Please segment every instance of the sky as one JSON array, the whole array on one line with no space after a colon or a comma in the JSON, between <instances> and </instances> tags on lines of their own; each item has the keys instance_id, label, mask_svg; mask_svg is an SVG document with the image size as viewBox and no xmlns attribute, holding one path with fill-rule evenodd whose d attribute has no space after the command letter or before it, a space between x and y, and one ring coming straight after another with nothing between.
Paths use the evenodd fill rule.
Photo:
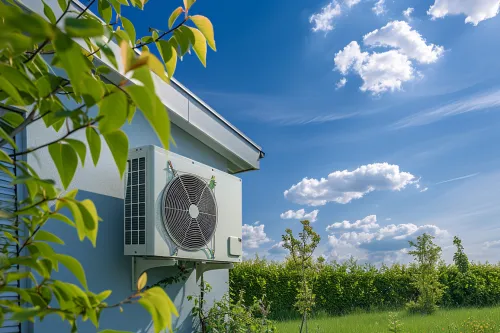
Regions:
<instances>
[{"instance_id":1,"label":"sky","mask_svg":"<svg viewBox=\"0 0 500 333\"><path fill-rule=\"evenodd\" d=\"M342 262L352 256L362 262L381 263L408 262L408 241L425 232L435 236L446 260L451 262L453 235L461 238L471 260L497 262L500 245L500 158L498 146L500 139L500 75L499 0L317 0L261 1L198 0L191 11L209 17L215 28L217 52L209 52L205 69L194 56L187 56L178 65L175 77L261 146L266 154L260 170L243 174L243 240L245 256L257 255L280 261L286 255L279 243L286 227L299 232L301 219L309 219L322 239L315 255ZM149 27L163 29L173 5L160 1L149 1L144 12L132 16L139 32L146 34Z\"/></svg>"}]
</instances>

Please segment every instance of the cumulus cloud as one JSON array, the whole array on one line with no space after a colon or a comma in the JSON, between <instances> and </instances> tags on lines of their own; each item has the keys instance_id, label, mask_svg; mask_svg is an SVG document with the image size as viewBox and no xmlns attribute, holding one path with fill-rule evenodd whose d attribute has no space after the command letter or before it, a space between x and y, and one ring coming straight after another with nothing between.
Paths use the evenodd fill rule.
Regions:
<instances>
[{"instance_id":1,"label":"cumulus cloud","mask_svg":"<svg viewBox=\"0 0 500 333\"><path fill-rule=\"evenodd\" d=\"M399 251L409 247L409 241L415 241L417 237L425 233L433 236L437 238L443 238L449 236L448 232L434 225L426 225L418 226L409 222L408 224L401 224L397 225L393 224L380 228L374 232L366 231L358 232L354 231L343 233L339 235L329 235L328 238L329 245L332 247L353 247L371 252L384 252Z\"/></svg>"},{"instance_id":2,"label":"cumulus cloud","mask_svg":"<svg viewBox=\"0 0 500 333\"><path fill-rule=\"evenodd\" d=\"M430 44L415 30L411 28L407 22L401 21L393 21L380 29L374 30L363 37L364 45L370 47L385 47L393 49L383 52L374 52L370 53L363 51L357 41L352 41L343 49L336 54L334 59L335 67L342 75L346 75L351 71L362 77L363 83L360 89L375 94L402 89L402 84L415 78L416 71L412 60L422 64L429 64L437 61L442 55L444 51L443 47Z\"/></svg>"},{"instance_id":3,"label":"cumulus cloud","mask_svg":"<svg viewBox=\"0 0 500 333\"><path fill-rule=\"evenodd\" d=\"M428 11L428 15L435 19L438 18L442 18L448 15L459 15L461 14L466 15L465 23L470 23L477 26L480 22L494 17L498 14L500 7L500 1L496 0L435 0L435 2Z\"/></svg>"},{"instance_id":4,"label":"cumulus cloud","mask_svg":"<svg viewBox=\"0 0 500 333\"><path fill-rule=\"evenodd\" d=\"M278 255L285 254L289 251L287 249L283 248L284 241L280 241L272 246L268 251L269 253L273 255Z\"/></svg>"},{"instance_id":5,"label":"cumulus cloud","mask_svg":"<svg viewBox=\"0 0 500 333\"><path fill-rule=\"evenodd\" d=\"M317 220L317 216L319 212L319 210L314 210L308 213L306 213L304 209L301 209L296 211L290 210L280 214L280 218L283 219L290 219L309 220L310 222L314 222Z\"/></svg>"},{"instance_id":6,"label":"cumulus cloud","mask_svg":"<svg viewBox=\"0 0 500 333\"><path fill-rule=\"evenodd\" d=\"M377 229L380 227L377 223L377 215L369 215L369 216L351 223L350 221L337 222L327 226L326 231L330 231L334 232L339 231L357 230L361 230L367 232L372 229Z\"/></svg>"},{"instance_id":7,"label":"cumulus cloud","mask_svg":"<svg viewBox=\"0 0 500 333\"><path fill-rule=\"evenodd\" d=\"M383 190L398 191L403 189L408 185L416 182L417 178L410 173L400 171L399 166L386 163L375 163L361 166L353 171L344 170L331 172L326 178L316 179L307 177L284 192L285 198L299 204L305 204L313 206L317 206L324 205L329 202L334 202L342 204L346 204L355 199L359 199L371 192L378 190Z\"/></svg>"},{"instance_id":8,"label":"cumulus cloud","mask_svg":"<svg viewBox=\"0 0 500 333\"><path fill-rule=\"evenodd\" d=\"M396 49L402 54L406 55L409 59L414 59L420 63L428 64L436 62L444 52L444 48L433 44L428 44L424 38L405 21L394 21L379 29L377 29L369 33L363 37L364 44L367 46L376 47L390 47Z\"/></svg>"},{"instance_id":9,"label":"cumulus cloud","mask_svg":"<svg viewBox=\"0 0 500 333\"><path fill-rule=\"evenodd\" d=\"M336 87L337 90L342 88L346 85L347 81L348 80L344 77L345 78L341 78L339 82L337 82Z\"/></svg>"},{"instance_id":10,"label":"cumulus cloud","mask_svg":"<svg viewBox=\"0 0 500 333\"><path fill-rule=\"evenodd\" d=\"M267 243L271 241L267 236L264 230L265 226L264 224L259 225L255 226L244 224L242 228L242 233L243 249L257 249L263 244Z\"/></svg>"},{"instance_id":11,"label":"cumulus cloud","mask_svg":"<svg viewBox=\"0 0 500 333\"><path fill-rule=\"evenodd\" d=\"M407 8L407 9L403 11L403 14L407 20L411 19L411 16L414 11L414 8L411 7Z\"/></svg>"},{"instance_id":12,"label":"cumulus cloud","mask_svg":"<svg viewBox=\"0 0 500 333\"><path fill-rule=\"evenodd\" d=\"M378 0L372 8L373 12L378 16L379 16L385 13L386 12L385 5L385 0Z\"/></svg>"},{"instance_id":13,"label":"cumulus cloud","mask_svg":"<svg viewBox=\"0 0 500 333\"><path fill-rule=\"evenodd\" d=\"M334 28L333 22L334 18L340 16L342 12L341 8L338 2L333 1L321 9L321 11L312 15L309 19L310 23L314 25L312 29L315 32L321 31L326 32L333 30Z\"/></svg>"}]
</instances>

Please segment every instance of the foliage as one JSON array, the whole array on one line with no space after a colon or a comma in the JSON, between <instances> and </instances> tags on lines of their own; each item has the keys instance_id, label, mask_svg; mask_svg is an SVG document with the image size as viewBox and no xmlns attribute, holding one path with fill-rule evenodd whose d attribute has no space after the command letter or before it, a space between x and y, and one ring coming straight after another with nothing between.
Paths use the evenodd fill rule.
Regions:
<instances>
[{"instance_id":1,"label":"foliage","mask_svg":"<svg viewBox=\"0 0 500 333\"><path fill-rule=\"evenodd\" d=\"M393 312L390 312L388 322L389 320L388 327L388 331L392 333L402 333L403 331L403 325L399 319L398 318L398 314Z\"/></svg>"},{"instance_id":2,"label":"foliage","mask_svg":"<svg viewBox=\"0 0 500 333\"><path fill-rule=\"evenodd\" d=\"M231 297L229 293L226 293L221 300L215 301L210 309L206 310L206 301L203 296L212 290L208 283L202 281L200 285L200 295L189 295L187 299L191 301L195 304L192 310L193 317L198 318L198 325L201 332L206 333L226 332L243 333L271 333L276 332L275 326L268 318L270 311L270 304L267 302L265 294L259 299L255 297L251 305L247 306L244 303L244 292L241 290L238 294Z\"/></svg>"},{"instance_id":3,"label":"foliage","mask_svg":"<svg viewBox=\"0 0 500 333\"><path fill-rule=\"evenodd\" d=\"M299 237L295 238L291 229L286 229L286 233L282 237L283 243L283 247L289 251L289 255L287 259L293 268L300 276L300 284L296 298L295 306L302 316L302 324L300 330L302 332L305 324L306 333L308 331L307 316L312 310L315 304L315 295L313 292L313 282L316 277L315 266L312 257L316 248L319 243L321 238L313 229L308 220L301 221L302 229L299 233ZM324 263L321 260L320 264Z\"/></svg>"},{"instance_id":4,"label":"foliage","mask_svg":"<svg viewBox=\"0 0 500 333\"><path fill-rule=\"evenodd\" d=\"M412 248L408 253L413 256L416 263L416 268L414 278L412 282L419 292L418 297L416 301L410 301L407 305L409 311L415 313L430 314L436 311L437 307L437 303L441 300L443 293L443 287L439 280L439 276L437 267L440 259L441 249L439 246L435 245L433 241L434 237L425 233L417 238L416 242L410 241L409 243Z\"/></svg>"},{"instance_id":5,"label":"foliage","mask_svg":"<svg viewBox=\"0 0 500 333\"><path fill-rule=\"evenodd\" d=\"M456 266L460 273L464 274L468 272L469 268L469 261L467 255L465 254L461 239L456 236L455 236L453 240L453 244L455 245L457 249L455 253L454 254L453 259Z\"/></svg>"},{"instance_id":6,"label":"foliage","mask_svg":"<svg viewBox=\"0 0 500 333\"><path fill-rule=\"evenodd\" d=\"M352 261L342 263L330 262L317 269L318 273L313 286L313 291L316 296L313 312L331 315L344 315L359 310L368 311L372 310L401 309L410 301L418 298L418 289L411 282L415 280L416 267L397 264L378 268L368 265L361 265ZM296 318L294 304L300 282L300 275L287 262L274 262L259 258L243 261L230 271L230 287L236 294L241 290L245 290L245 304L251 304L254 296L259 298L265 293L274 308L269 317L276 319L289 319ZM468 274L460 274L455 265L446 265L438 267L439 281L444 287L444 293L439 306L444 307L460 307L464 306L481 307L500 304L500 265L471 263Z\"/></svg>"},{"instance_id":7,"label":"foliage","mask_svg":"<svg viewBox=\"0 0 500 333\"><path fill-rule=\"evenodd\" d=\"M490 320L476 320L470 317L466 320L465 320L462 326L463 330L461 330L461 332L468 333L497 333L499 329L499 328L496 321Z\"/></svg>"},{"instance_id":8,"label":"foliage","mask_svg":"<svg viewBox=\"0 0 500 333\"><path fill-rule=\"evenodd\" d=\"M189 14L194 0L184 1L184 6L176 8L170 17L168 29L162 30L151 28L151 35L138 38L133 23L121 14L122 6L132 6L142 10L147 0L91 0L83 10L76 7L69 0L58 0L60 9L43 4L45 18L36 14L19 1L0 0L0 129L0 170L9 177L10 183L26 190L27 196L15 204L15 208L0 206L0 217L7 222L0 225L1 242L0 267L0 296L18 294L21 300L21 305L14 299L1 298L0 327L5 319L22 322L57 315L69 323L73 332L77 331L78 320L89 320L98 328L101 311L105 309L138 302L152 315L155 333L171 327L171 316L178 314L169 298L160 287L143 289L146 284L146 275L139 279L138 290L121 302L110 306L106 302L111 290L95 293L88 290L84 269L76 259L56 252L51 244L63 245L64 241L43 228L49 220L63 222L75 228L80 240L88 239L95 248L100 220L93 201L77 199L78 190L68 190L79 165L84 166L88 151L94 165L99 162L103 143L109 147L121 177L125 172L129 147L127 136L121 129L124 124L132 121L137 108L150 123L164 147L168 148L170 137L170 125L168 113L156 93L152 72L164 81L169 82L174 73L178 58L184 56L191 48L202 64L206 64L207 45L216 50L212 24L203 16ZM57 139L23 151L16 146L15 137L41 121L49 131L60 133ZM57 170L64 192L56 186L55 179L42 179L26 160L25 156L46 148ZM52 273L57 270L63 265L76 276L79 285L57 280ZM100 19L87 10L96 2ZM158 59L149 49L154 43L162 60ZM113 52L112 40L120 45L120 52ZM76 132L85 132L86 139L75 139ZM19 280L28 281L28 287L18 287ZM10 155L4 150L6 146L15 149ZM113 70L120 73L111 75Z\"/></svg>"}]
</instances>

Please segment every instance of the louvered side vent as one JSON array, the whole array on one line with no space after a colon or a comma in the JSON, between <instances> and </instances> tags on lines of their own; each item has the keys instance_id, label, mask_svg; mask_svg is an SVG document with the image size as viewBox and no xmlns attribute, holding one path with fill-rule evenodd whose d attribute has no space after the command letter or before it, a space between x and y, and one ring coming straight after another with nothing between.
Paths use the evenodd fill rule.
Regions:
<instances>
[{"instance_id":1,"label":"louvered side vent","mask_svg":"<svg viewBox=\"0 0 500 333\"><path fill-rule=\"evenodd\" d=\"M145 227L146 221L146 159L143 157L135 159L128 160L128 167L127 182L125 202L125 244L130 245L141 245L146 243L146 231Z\"/></svg>"},{"instance_id":2,"label":"louvered side vent","mask_svg":"<svg viewBox=\"0 0 500 333\"><path fill-rule=\"evenodd\" d=\"M14 212L17 208L17 203L18 199L17 194L17 186L12 184L12 179L9 174L3 171L0 171L0 209L9 212ZM21 332L21 324L15 321L10 320L11 314L5 314L0 323L0 333L17 333ZM18 256L19 246L8 239L3 234L0 238L0 246L8 252L4 253L9 257L14 257ZM16 301L20 307L21 303L17 293L10 291L5 291L0 296L0 301L8 300L9 301ZM3 228L13 226L17 226L19 222L16 218L12 218L8 219L4 218L0 218L0 224ZM12 173L17 174L17 169L10 164L0 162L1 165L7 170ZM15 281L10 281L6 286L13 288L21 288L21 281L17 280ZM1 148L6 154L10 154L15 153L11 146L5 146ZM14 266L11 272L14 273L19 270L19 266ZM16 231L18 237L23 237L22 232Z\"/></svg>"}]
</instances>

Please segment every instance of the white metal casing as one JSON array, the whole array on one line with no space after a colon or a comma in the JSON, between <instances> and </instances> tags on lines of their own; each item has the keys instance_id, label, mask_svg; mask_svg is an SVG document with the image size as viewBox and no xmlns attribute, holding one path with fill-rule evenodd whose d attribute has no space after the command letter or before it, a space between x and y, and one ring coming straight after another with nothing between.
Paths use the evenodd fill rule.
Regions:
<instances>
[{"instance_id":1,"label":"white metal casing","mask_svg":"<svg viewBox=\"0 0 500 333\"><path fill-rule=\"evenodd\" d=\"M146 164L145 184L146 188L145 233L145 244L126 244L124 235L124 255L172 258L182 260L193 260L223 262L241 262L241 255L233 255L241 252L232 250L230 253L230 245L234 249L234 238L239 239L241 248L242 226L242 184L241 179L224 172L155 146L151 145L129 150L129 161L136 159L145 158ZM208 183L213 175L217 183L213 190L217 206L217 224L214 238L207 245L207 249L192 251L183 250L174 243L163 224L163 218L161 212L162 206L161 202L164 190L173 176L168 164L169 160L179 174L190 174L195 175L203 179ZM214 249L213 256L208 249ZM127 177L125 177L125 188L127 185Z\"/></svg>"}]
</instances>

